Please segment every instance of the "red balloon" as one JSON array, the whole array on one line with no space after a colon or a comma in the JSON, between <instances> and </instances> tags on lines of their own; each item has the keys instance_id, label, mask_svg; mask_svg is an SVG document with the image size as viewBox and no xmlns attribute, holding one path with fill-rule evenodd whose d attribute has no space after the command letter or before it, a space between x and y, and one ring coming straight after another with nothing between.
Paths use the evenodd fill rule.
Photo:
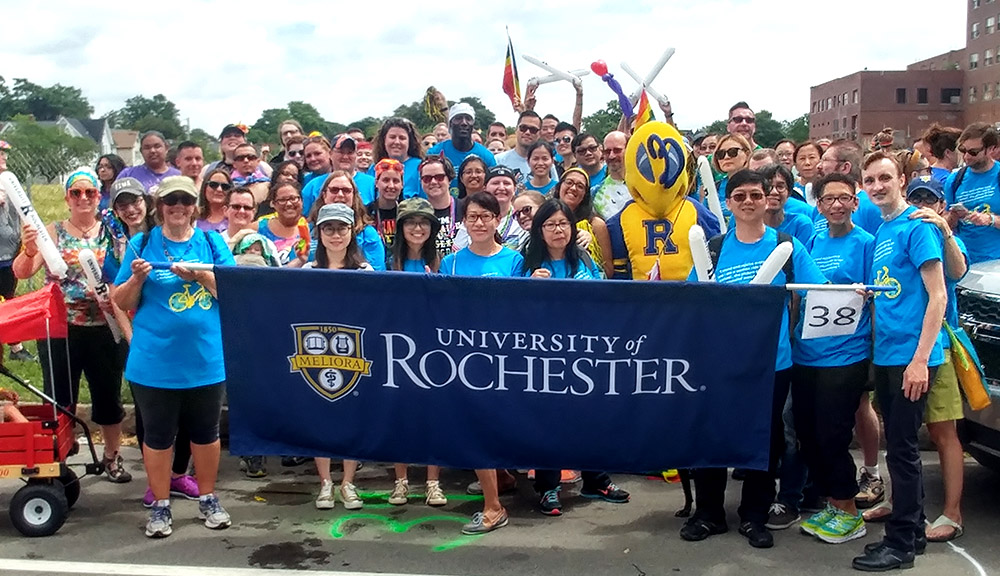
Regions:
<instances>
[{"instance_id":1,"label":"red balloon","mask_svg":"<svg viewBox=\"0 0 1000 576\"><path fill-rule=\"evenodd\" d=\"M606 62L602 60L597 60L591 64L591 69L595 74L599 76L603 76L608 73L608 70Z\"/></svg>"}]
</instances>

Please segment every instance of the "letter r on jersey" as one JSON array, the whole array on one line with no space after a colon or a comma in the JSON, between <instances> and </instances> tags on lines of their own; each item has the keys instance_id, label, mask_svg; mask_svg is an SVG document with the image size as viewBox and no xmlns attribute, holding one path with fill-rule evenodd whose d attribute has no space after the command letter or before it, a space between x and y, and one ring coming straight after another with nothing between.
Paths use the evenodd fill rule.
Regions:
<instances>
[{"instance_id":1,"label":"letter r on jersey","mask_svg":"<svg viewBox=\"0 0 1000 576\"><path fill-rule=\"evenodd\" d=\"M673 223L667 220L644 220L643 225L646 231L646 241L644 253L648 256L655 256L661 254L674 254L678 252L677 246L670 239L673 227ZM662 243L662 250L660 250L656 243Z\"/></svg>"}]
</instances>

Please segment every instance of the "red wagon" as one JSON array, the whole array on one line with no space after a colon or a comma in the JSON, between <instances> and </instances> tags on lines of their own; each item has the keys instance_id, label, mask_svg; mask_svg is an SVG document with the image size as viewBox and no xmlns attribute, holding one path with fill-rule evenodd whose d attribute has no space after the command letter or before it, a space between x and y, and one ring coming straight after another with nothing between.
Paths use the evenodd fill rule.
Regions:
<instances>
[{"instance_id":1,"label":"red wagon","mask_svg":"<svg viewBox=\"0 0 1000 576\"><path fill-rule=\"evenodd\" d=\"M75 426L80 424L86 436L92 462L83 465L85 475L100 475L104 470L92 444L88 426L65 407L59 406L55 400L9 371L2 363L3 353L0 347L0 373L17 382L43 400L41 405L19 405L20 412L29 420L25 423L0 422L0 479L19 478L25 483L12 498L9 511L12 524L25 536L47 536L55 533L63 524L81 492L79 476L65 461L78 449L75 439ZM67 330L66 320L67 316L62 294L57 285L51 284L41 290L0 303L0 344L44 339L51 348L53 338L65 338Z\"/></svg>"}]
</instances>

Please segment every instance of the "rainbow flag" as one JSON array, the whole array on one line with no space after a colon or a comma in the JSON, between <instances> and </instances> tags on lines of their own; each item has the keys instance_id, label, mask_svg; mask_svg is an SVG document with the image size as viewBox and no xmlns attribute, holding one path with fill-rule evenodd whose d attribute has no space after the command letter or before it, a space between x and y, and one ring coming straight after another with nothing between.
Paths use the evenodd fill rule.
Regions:
<instances>
[{"instance_id":1,"label":"rainbow flag","mask_svg":"<svg viewBox=\"0 0 1000 576\"><path fill-rule=\"evenodd\" d=\"M646 122L654 120L654 116L650 105L646 91L642 89L636 113L636 118L633 130L636 130Z\"/></svg>"},{"instance_id":2,"label":"rainbow flag","mask_svg":"<svg viewBox=\"0 0 1000 576\"><path fill-rule=\"evenodd\" d=\"M508 44L504 70L502 87L504 92L510 98L512 105L516 108L520 106L521 102L521 96L515 58L511 39L508 32Z\"/></svg>"}]
</instances>

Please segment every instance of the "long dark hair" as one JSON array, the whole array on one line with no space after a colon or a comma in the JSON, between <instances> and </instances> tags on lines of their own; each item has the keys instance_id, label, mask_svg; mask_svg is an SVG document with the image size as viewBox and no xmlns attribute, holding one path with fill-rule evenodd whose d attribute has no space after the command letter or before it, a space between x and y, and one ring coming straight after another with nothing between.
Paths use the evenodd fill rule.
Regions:
<instances>
[{"instance_id":1,"label":"long dark hair","mask_svg":"<svg viewBox=\"0 0 1000 576\"><path fill-rule=\"evenodd\" d=\"M537 209L533 218L529 238L522 252L524 259L524 274L526 275L541 267L543 263L550 260L548 248L543 235L543 226L546 221L556 214L562 213L570 223L570 236L564 258L570 278L574 277L578 270L581 259L581 251L577 245L577 229L575 225L573 212L565 202L555 198L546 201Z\"/></svg>"},{"instance_id":2,"label":"long dark hair","mask_svg":"<svg viewBox=\"0 0 1000 576\"><path fill-rule=\"evenodd\" d=\"M406 221L416 218L430 219L422 214L414 214L402 220L397 219L397 227L396 236L391 246L392 262L392 270L403 270L403 266L408 255L408 245L405 239L404 226ZM439 270L441 258L436 246L437 238L433 226L429 226L430 233L420 249L420 259L435 273Z\"/></svg>"},{"instance_id":3,"label":"long dark hair","mask_svg":"<svg viewBox=\"0 0 1000 576\"><path fill-rule=\"evenodd\" d=\"M351 232L350 239L347 245L344 265L343 269L355 270L359 269L367 262L364 257L358 245L356 232L351 228ZM317 225L315 232L318 241L315 256L316 268L328 269L330 265L329 255L325 246L322 241L322 233Z\"/></svg>"},{"instance_id":4,"label":"long dark hair","mask_svg":"<svg viewBox=\"0 0 1000 576\"><path fill-rule=\"evenodd\" d=\"M109 191L110 189L110 184L113 183L120 173L125 169L126 165L123 159L116 154L105 154L99 158L94 168L95 174L97 174L101 159L107 160L113 170L113 174L108 184L105 184L102 180L101 184L102 192Z\"/></svg>"},{"instance_id":5,"label":"long dark hair","mask_svg":"<svg viewBox=\"0 0 1000 576\"><path fill-rule=\"evenodd\" d=\"M296 169L296 181L301 187L302 183L302 176L305 169L301 167L293 160L288 160L282 162L275 167L272 173L272 180L276 180L278 175L289 165L294 165Z\"/></svg>"},{"instance_id":6,"label":"long dark hair","mask_svg":"<svg viewBox=\"0 0 1000 576\"><path fill-rule=\"evenodd\" d=\"M460 164L457 173L457 178L458 198L463 199L468 195L467 191L461 179L461 175L469 164L476 162L480 163L482 165L484 172L488 171L488 167L483 159L475 155L468 155ZM484 175L484 181L485 179L485 174Z\"/></svg>"},{"instance_id":7,"label":"long dark hair","mask_svg":"<svg viewBox=\"0 0 1000 576\"><path fill-rule=\"evenodd\" d=\"M571 222L575 225L576 223L584 220L589 221L594 217L594 213L591 195L589 190L584 190L583 197L580 203L575 210L571 210L572 215ZM563 176L553 190L552 195L553 199L561 199L561 188L566 178L566 174L571 173L568 171L563 173Z\"/></svg>"}]
</instances>

